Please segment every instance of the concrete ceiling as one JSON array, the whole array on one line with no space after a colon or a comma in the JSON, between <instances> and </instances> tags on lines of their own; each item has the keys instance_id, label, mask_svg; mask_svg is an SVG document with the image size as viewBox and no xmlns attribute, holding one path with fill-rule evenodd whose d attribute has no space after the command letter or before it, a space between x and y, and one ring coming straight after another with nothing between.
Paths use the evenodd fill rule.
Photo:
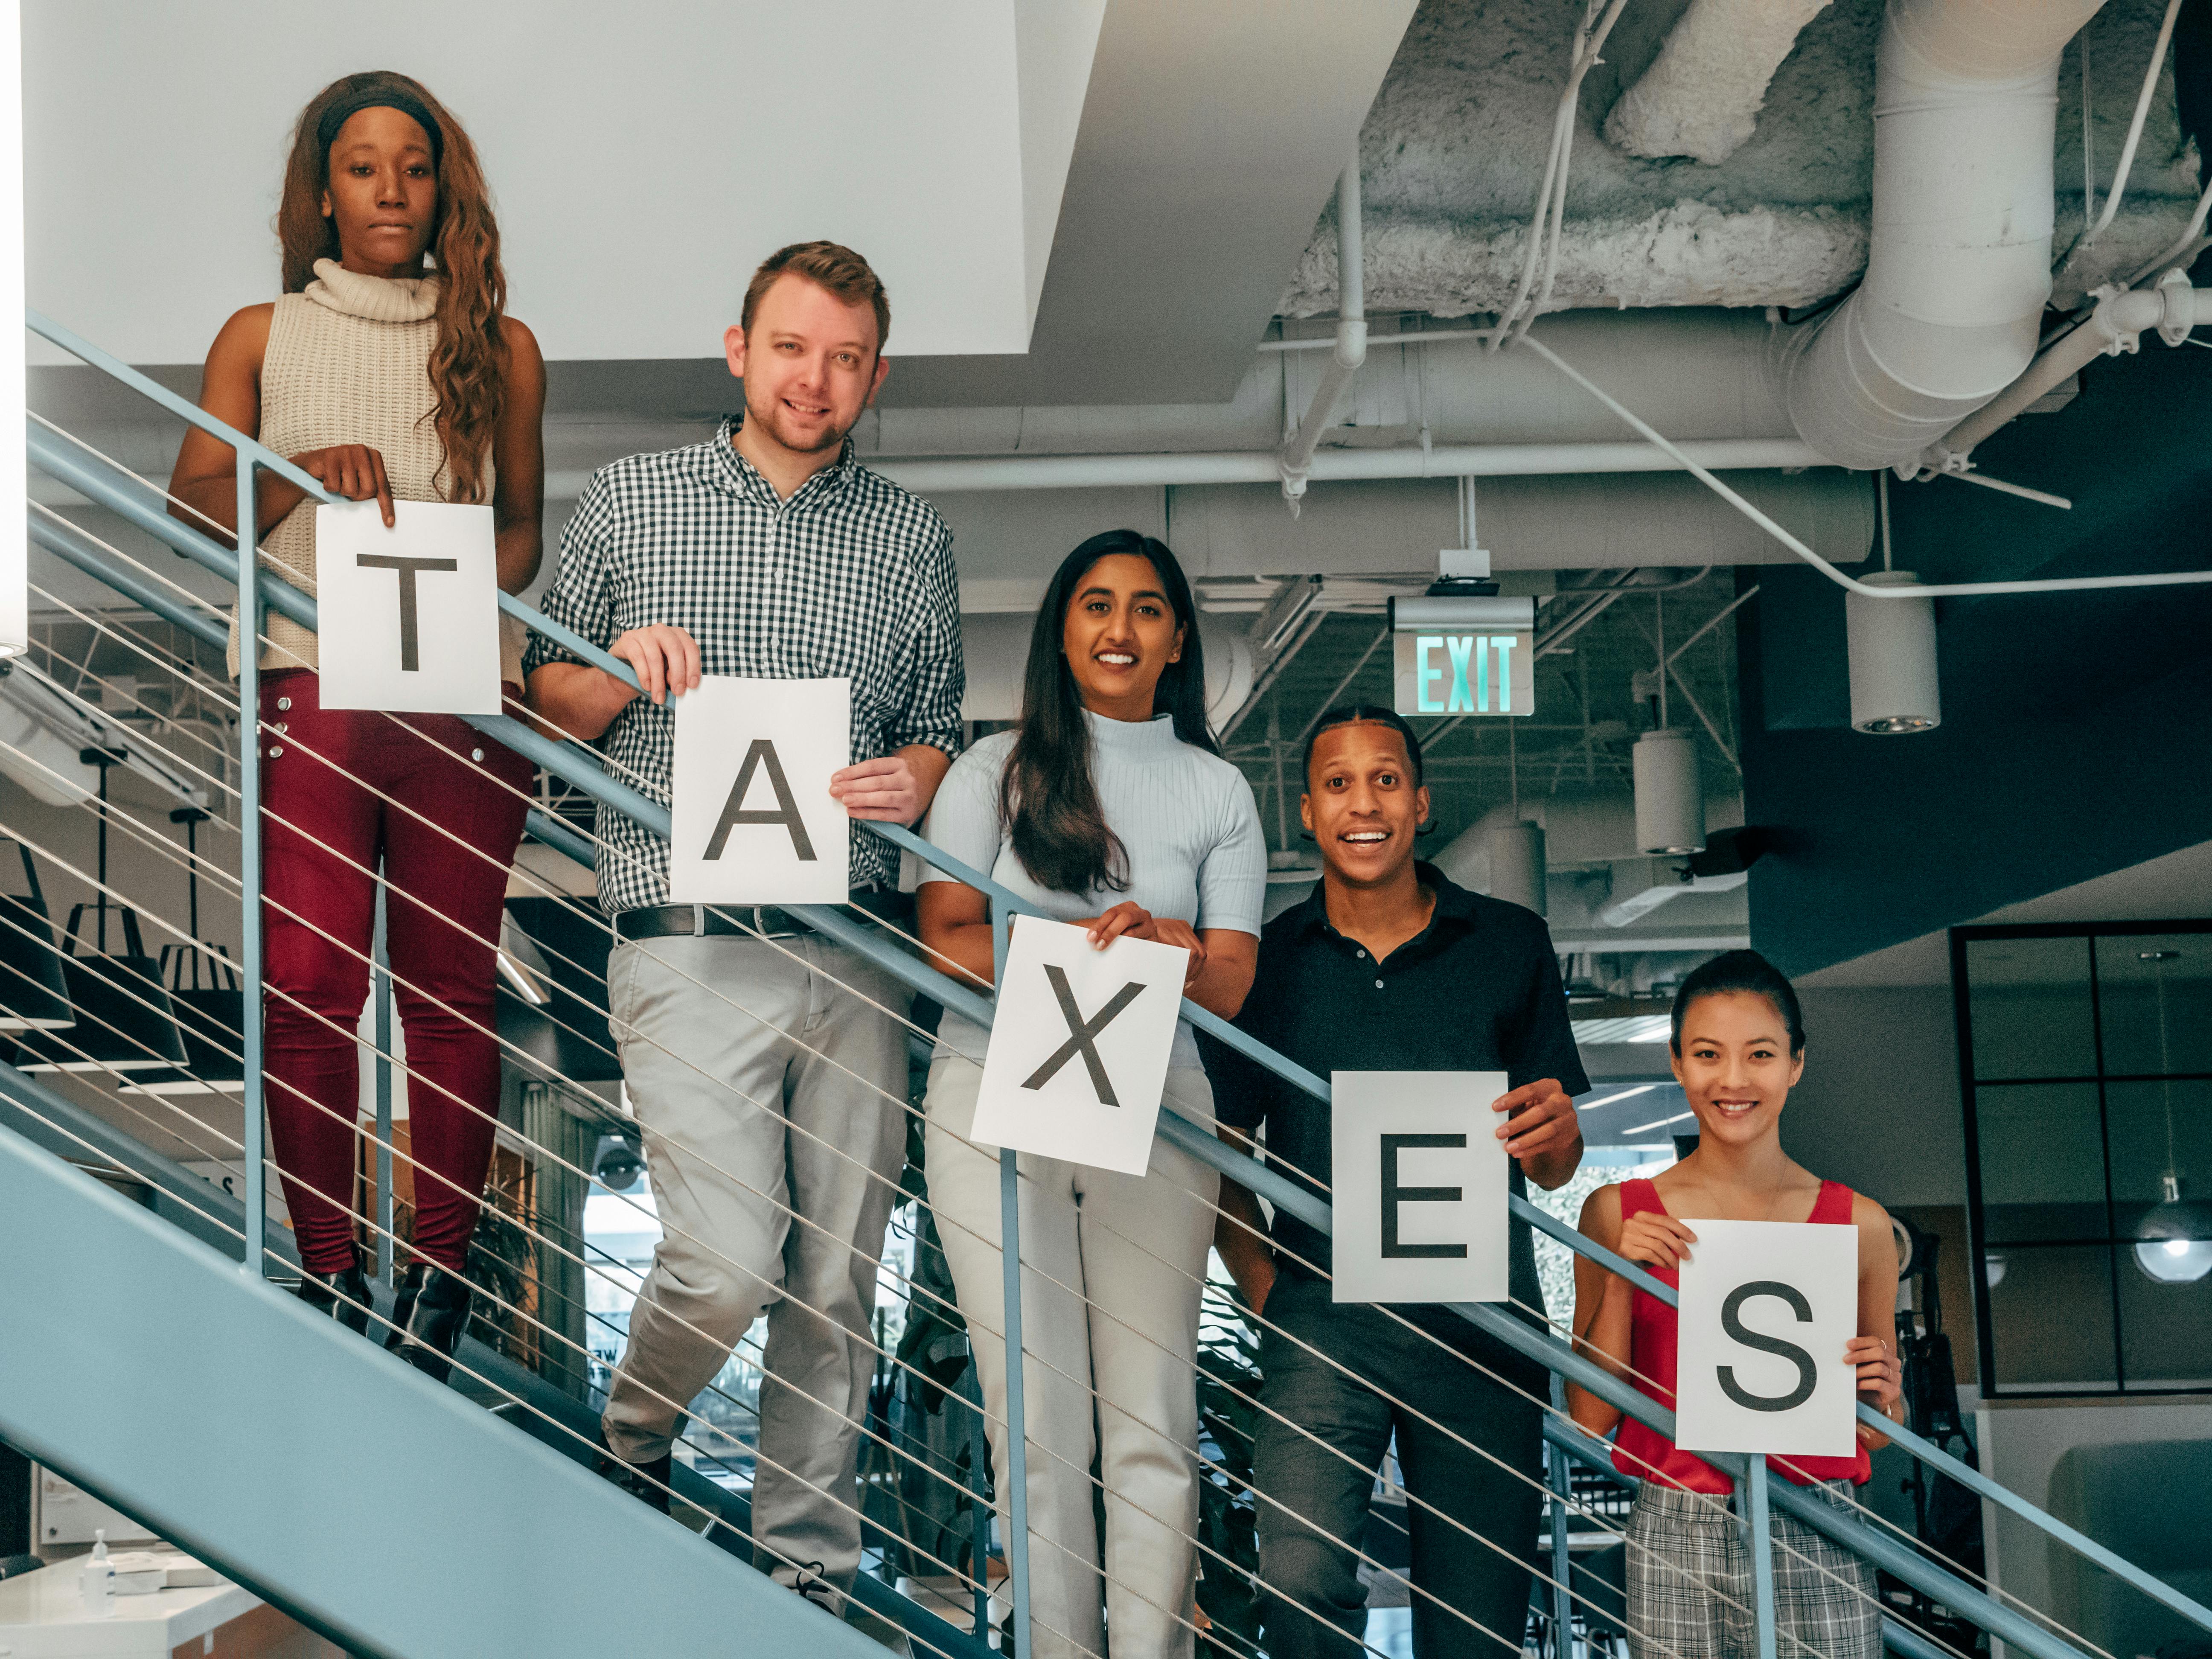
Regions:
<instances>
[{"instance_id":1,"label":"concrete ceiling","mask_svg":"<svg viewBox=\"0 0 2212 1659\"><path fill-rule=\"evenodd\" d=\"M1557 293L1559 303L1585 306L1811 305L1853 283L1864 265L1873 141L1873 82L1881 0L1836 0L1808 24L1772 81L1753 137L1721 164L1635 158L1612 149L1599 131L1619 92L1644 71L1686 0L1633 0L1584 86L1578 109ZM1518 281L1547 136L1565 80L1576 9L1550 0L1426 0L1413 20L1363 130L1368 307L1455 315L1498 310ZM2100 245L2109 265L2148 258L2178 234L2198 191L2194 149L2179 134L2169 58L2119 216ZM2111 0L2088 27L2093 142L2101 191L2108 187L2163 10L2162 0ZM2057 156L2058 246L2063 251L2081 228L2082 130L2078 48L2069 48L2060 79ZM1336 290L1334 230L1324 222L1310 240L1280 301L1287 316L1333 311ZM2062 301L2100 278L2095 271L2071 273L2061 285Z\"/></svg>"}]
</instances>

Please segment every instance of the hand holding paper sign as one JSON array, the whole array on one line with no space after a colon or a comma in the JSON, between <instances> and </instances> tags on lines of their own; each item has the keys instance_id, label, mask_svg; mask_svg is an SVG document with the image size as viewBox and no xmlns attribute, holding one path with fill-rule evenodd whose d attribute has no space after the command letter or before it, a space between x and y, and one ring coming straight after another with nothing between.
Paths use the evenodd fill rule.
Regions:
<instances>
[{"instance_id":1,"label":"hand holding paper sign","mask_svg":"<svg viewBox=\"0 0 2212 1659\"><path fill-rule=\"evenodd\" d=\"M1496 1097L1507 1082L1503 1073L1338 1073L1332 1074L1333 1299L1339 1302L1392 1303L1504 1300L1510 1292L1508 1167L1502 1143L1482 1132L1481 1103Z\"/></svg>"},{"instance_id":2,"label":"hand holding paper sign","mask_svg":"<svg viewBox=\"0 0 2212 1659\"><path fill-rule=\"evenodd\" d=\"M1700 1219L1696 1245L1683 1262L1680 1283L1676 1443L1686 1450L1848 1458L1855 1450L1856 1367L1845 1356L1856 1347L1858 1237L1856 1228L1837 1225Z\"/></svg>"},{"instance_id":3,"label":"hand holding paper sign","mask_svg":"<svg viewBox=\"0 0 2212 1659\"><path fill-rule=\"evenodd\" d=\"M1103 951L1093 946L1085 928L1024 916L1013 930L1000 982L972 1133L979 1142L1139 1176L1146 1170L1176 1023L1186 963L1182 951L1124 935Z\"/></svg>"},{"instance_id":4,"label":"hand holding paper sign","mask_svg":"<svg viewBox=\"0 0 2212 1659\"><path fill-rule=\"evenodd\" d=\"M325 623L319 639L320 695L323 708L481 714L501 713L496 546L492 509L488 506L402 501L393 504L394 518L388 526L378 505L366 501L316 507L317 590Z\"/></svg>"},{"instance_id":5,"label":"hand holding paper sign","mask_svg":"<svg viewBox=\"0 0 2212 1659\"><path fill-rule=\"evenodd\" d=\"M697 688L676 700L670 898L678 903L787 904L842 902L848 891L849 820L829 792L829 778L849 757L849 680L790 680L702 676Z\"/></svg>"}]
</instances>

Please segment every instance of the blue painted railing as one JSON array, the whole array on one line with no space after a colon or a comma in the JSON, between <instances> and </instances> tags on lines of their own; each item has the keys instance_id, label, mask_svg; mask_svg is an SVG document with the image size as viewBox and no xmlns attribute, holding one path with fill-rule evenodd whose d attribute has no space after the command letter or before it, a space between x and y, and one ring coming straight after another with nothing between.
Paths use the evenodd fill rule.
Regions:
<instances>
[{"instance_id":1,"label":"blue painted railing","mask_svg":"<svg viewBox=\"0 0 2212 1659\"><path fill-rule=\"evenodd\" d=\"M2036 1659L2085 1659L2079 1648L1935 1564L1911 1545L1852 1520L1787 1482L1767 1487L1763 1461L1716 1454L1708 1459L1745 1487L1754 1536L1764 1537L1763 1511L1769 1502ZM43 471L241 588L252 560L180 522L139 485L33 426L29 434L30 459ZM1861 1402L1859 1418L1931 1469L1996 1504L2199 1627L2212 1632L2212 1611ZM240 524L253 523L251 477L256 467L277 473L325 503L337 500L291 464L80 337L32 311L26 319L31 330L234 448L240 458ZM671 833L669 808L609 775L588 750L504 715L463 718L578 790L665 839ZM1453 1310L1502 1342L1672 1438L1673 1413L1556 1338L1489 1304L1464 1304ZM794 915L927 996L988 1029L993 1001L888 943L872 928L835 907L789 906ZM1331 1208L1321 1199L1164 1105L1158 1130L1164 1139L1327 1235ZM33 532L41 545L132 598L204 639L223 631L211 619L118 568L79 536L40 523ZM1673 1288L1516 1194L1513 1214L1671 1306L1678 1301ZM990 897L997 922L1014 914L1042 914L1016 895L902 826L868 823L866 829ZM1331 1099L1328 1083L1188 1000L1182 1012L1193 1024L1322 1102ZM640 684L629 665L504 592L501 610L631 686ZM315 599L264 568L253 583L252 610L265 604L311 630L318 622ZM531 814L531 833L583 863L593 861L589 842L542 814ZM1010 1443L1024 1443L1018 1389L1009 1389ZM1019 1259L1011 1206L1005 1236L1009 1260ZM1771 1607L1762 1605L1762 1646L1771 1650ZM248 1007L258 1007L258 951L250 953L255 972ZM1018 1651L1027 1655L1026 1620L1017 1621ZM258 1057L257 1021L249 1019L249 1054ZM258 900L257 858L246 898ZM258 752L247 728L241 753ZM260 1165L255 1137L248 1181ZM1009 1569L1023 1567L1018 1546Z\"/></svg>"}]
</instances>

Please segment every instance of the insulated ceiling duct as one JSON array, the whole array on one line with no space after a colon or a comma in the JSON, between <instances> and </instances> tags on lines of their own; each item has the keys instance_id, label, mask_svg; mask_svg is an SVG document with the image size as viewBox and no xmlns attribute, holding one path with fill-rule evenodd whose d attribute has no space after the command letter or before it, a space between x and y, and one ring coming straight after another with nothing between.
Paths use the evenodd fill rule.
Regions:
<instances>
[{"instance_id":1,"label":"insulated ceiling duct","mask_svg":"<svg viewBox=\"0 0 2212 1659\"><path fill-rule=\"evenodd\" d=\"M1923 450L2013 382L2034 358L2040 317L2051 291L2054 131L2059 52L2102 0L1888 0L1878 52L1871 240L1865 279L1848 301L1790 340L1783 366L1787 408L1801 436L1835 464L1863 469L1916 463Z\"/></svg>"}]
</instances>

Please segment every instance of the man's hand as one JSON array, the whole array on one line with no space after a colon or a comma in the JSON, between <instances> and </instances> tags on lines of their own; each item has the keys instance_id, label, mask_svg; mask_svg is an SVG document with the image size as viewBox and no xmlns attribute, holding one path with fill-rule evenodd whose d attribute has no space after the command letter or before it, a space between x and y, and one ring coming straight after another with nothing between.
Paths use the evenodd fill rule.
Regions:
<instances>
[{"instance_id":1,"label":"man's hand","mask_svg":"<svg viewBox=\"0 0 2212 1659\"><path fill-rule=\"evenodd\" d=\"M1520 1163L1526 1176L1545 1189L1555 1188L1570 1177L1579 1164L1583 1146L1578 1118L1571 1100L1557 1079L1547 1078L1511 1091L1493 1103L1492 1111L1506 1115L1506 1121L1495 1132L1510 1156Z\"/></svg>"},{"instance_id":2,"label":"man's hand","mask_svg":"<svg viewBox=\"0 0 2212 1659\"><path fill-rule=\"evenodd\" d=\"M909 823L920 816L923 804L920 781L911 761L903 754L896 753L859 763L833 773L829 792L846 807L851 818Z\"/></svg>"},{"instance_id":3,"label":"man's hand","mask_svg":"<svg viewBox=\"0 0 2212 1659\"><path fill-rule=\"evenodd\" d=\"M644 693L657 705L699 687L702 675L700 650L695 640L682 628L667 625L652 625L620 634L609 648L611 654L626 662L636 672Z\"/></svg>"}]
</instances>

